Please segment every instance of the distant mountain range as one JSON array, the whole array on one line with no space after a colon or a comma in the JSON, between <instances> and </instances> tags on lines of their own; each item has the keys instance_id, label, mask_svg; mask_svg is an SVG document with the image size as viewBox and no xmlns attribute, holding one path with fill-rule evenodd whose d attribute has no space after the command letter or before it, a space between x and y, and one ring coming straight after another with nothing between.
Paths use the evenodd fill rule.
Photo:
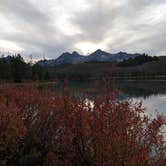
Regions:
<instances>
[{"instance_id":1,"label":"distant mountain range","mask_svg":"<svg viewBox=\"0 0 166 166\"><path fill-rule=\"evenodd\" d=\"M39 65L45 67L53 67L66 64L77 64L87 62L114 62L112 61L120 62L127 59L132 58L134 58L138 56L143 55L138 53L132 54L124 52L121 52L113 54L106 52L102 50L99 49L92 53L88 56L81 55L75 51L71 53L67 52L64 53L56 59L46 60L41 60L36 63Z\"/></svg>"}]
</instances>

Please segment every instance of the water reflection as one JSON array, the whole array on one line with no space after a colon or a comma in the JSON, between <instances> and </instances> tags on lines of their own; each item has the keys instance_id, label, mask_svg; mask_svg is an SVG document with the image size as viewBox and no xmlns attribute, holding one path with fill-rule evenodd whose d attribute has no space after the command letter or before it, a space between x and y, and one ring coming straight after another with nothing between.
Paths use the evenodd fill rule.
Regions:
<instances>
[{"instance_id":1,"label":"water reflection","mask_svg":"<svg viewBox=\"0 0 166 166\"><path fill-rule=\"evenodd\" d=\"M123 97L129 99L129 98L133 100L133 102L143 101L143 107L145 107L148 114L154 116L158 113L157 112L166 116L166 82L161 82L157 81L151 82L143 82L137 81L139 82L125 82L121 83L119 87L120 87L121 91Z\"/></svg>"},{"instance_id":2,"label":"water reflection","mask_svg":"<svg viewBox=\"0 0 166 166\"><path fill-rule=\"evenodd\" d=\"M143 105L143 108L144 106L146 110L144 111L148 114L154 116L158 113L162 114L166 116L166 95L152 95L150 96L145 98L143 97L129 97L134 101L132 102L137 102L142 101Z\"/></svg>"},{"instance_id":3,"label":"water reflection","mask_svg":"<svg viewBox=\"0 0 166 166\"><path fill-rule=\"evenodd\" d=\"M166 95L166 82L164 81L125 81L117 83L118 88L125 94L130 97L142 97L144 99L151 97L151 96Z\"/></svg>"},{"instance_id":4,"label":"water reflection","mask_svg":"<svg viewBox=\"0 0 166 166\"><path fill-rule=\"evenodd\" d=\"M143 106L146 108L146 112L150 115L154 116L156 115L156 111L162 114L166 115L166 81L158 81L154 80L156 81L119 81L115 83L113 83L113 89L118 89L120 93L120 99L124 100L125 99L132 99L134 102L141 101L143 102ZM82 93L90 92L93 97L97 95L101 95L100 92L100 88L104 87L103 86L103 82L99 82L97 83L93 81L86 81L80 82L82 81L74 81L68 83L69 89L72 89L80 98ZM55 85L54 87L57 91L60 90L60 85ZM91 90L95 88L97 90L95 93ZM96 87L97 84L97 89Z\"/></svg>"},{"instance_id":5,"label":"water reflection","mask_svg":"<svg viewBox=\"0 0 166 166\"><path fill-rule=\"evenodd\" d=\"M153 82L147 81L143 81L145 82L140 81L136 81L132 82L128 81L125 81L121 82L117 82L117 83L113 85L114 89L118 89L119 91L119 96L120 100L132 100L134 103L142 101L143 106L145 109L145 113L153 118L155 118L157 114L157 113L162 114L166 116L166 82L164 81L161 82L157 81L151 81ZM85 82L76 82L78 83L70 84L70 85L74 91L79 95L77 96L82 96L80 95L82 92L86 92L90 90L95 87L95 83L93 82L83 83ZM87 98L86 97L85 102L91 106L92 109L94 105L93 101L93 97L97 95L102 95L98 93L91 93L92 97L93 96L91 100ZM161 129L164 134L165 132L164 137L165 141L166 139L166 127ZM103 86L103 84L100 85ZM100 90L97 91L100 92Z\"/></svg>"}]
</instances>

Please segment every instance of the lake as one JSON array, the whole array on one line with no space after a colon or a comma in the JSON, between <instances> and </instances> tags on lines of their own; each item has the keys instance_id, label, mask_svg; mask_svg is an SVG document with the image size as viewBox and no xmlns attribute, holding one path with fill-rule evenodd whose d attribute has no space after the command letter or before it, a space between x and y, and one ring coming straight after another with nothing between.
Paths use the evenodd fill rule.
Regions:
<instances>
[{"instance_id":1,"label":"lake","mask_svg":"<svg viewBox=\"0 0 166 166\"><path fill-rule=\"evenodd\" d=\"M156 117L157 113L162 114L165 116L166 116L166 81L131 81L127 80L129 81L116 81L112 83L113 89L118 89L119 93L119 96L120 100L131 100L134 102L138 102L142 101L143 107L144 109L145 107L145 113L149 115L149 116L153 118ZM85 92L92 89L96 86L96 83L89 81L91 82L70 82L69 85L70 88L74 90L72 91L79 92ZM166 127L165 127L161 129L164 134L165 132L164 137L165 141L166 139ZM102 83L98 83L101 85L98 85L99 89L103 85ZM93 105L90 101L88 100L89 103Z\"/></svg>"},{"instance_id":2,"label":"lake","mask_svg":"<svg viewBox=\"0 0 166 166\"><path fill-rule=\"evenodd\" d=\"M143 106L145 109L145 114L146 112L149 116L156 117L157 113L161 114L165 116L166 116L166 81L125 81L119 83L119 87L121 90L121 98L126 99L130 99L134 102L138 102L142 101ZM164 134L164 138L166 141L166 127L165 127L161 129Z\"/></svg>"},{"instance_id":3,"label":"lake","mask_svg":"<svg viewBox=\"0 0 166 166\"><path fill-rule=\"evenodd\" d=\"M145 80L143 81L139 80L135 81L128 80L124 81L115 81L111 84L113 88L114 89L118 90L119 94L119 98L122 100L127 100L129 99L134 101L132 102L138 102L142 101L144 109L145 108L146 108L146 112L150 115L155 116L157 112L166 116L166 80L161 81L157 80ZM103 87L103 83L100 81L69 81L67 84L69 88L70 89L79 94L88 92L97 87L96 89L100 92L100 90L99 89ZM62 82L58 83L52 83L47 86L50 86L59 91L61 91L60 88L62 86Z\"/></svg>"},{"instance_id":4,"label":"lake","mask_svg":"<svg viewBox=\"0 0 166 166\"><path fill-rule=\"evenodd\" d=\"M133 100L133 102L142 101L143 103L143 107L147 108L146 109L146 112L150 115L155 116L157 112L166 116L166 81L126 81L118 83L121 90L121 94L124 98Z\"/></svg>"},{"instance_id":5,"label":"lake","mask_svg":"<svg viewBox=\"0 0 166 166\"><path fill-rule=\"evenodd\" d=\"M114 88L112 89L118 89L120 96L119 94L120 99L124 100L129 99L133 100L133 102L137 102L142 101L143 103L143 107L147 108L146 109L146 111L144 111L150 115L155 116L157 112L166 116L166 81L158 81L154 80L150 81L133 81L127 80L129 81L116 81L112 83L112 84ZM96 83L91 81L82 81L84 82L79 81L77 81L72 82L68 82L69 86L73 91L81 93L82 92L86 92L92 89L96 86ZM101 82L99 87L100 87L103 85Z\"/></svg>"}]
</instances>

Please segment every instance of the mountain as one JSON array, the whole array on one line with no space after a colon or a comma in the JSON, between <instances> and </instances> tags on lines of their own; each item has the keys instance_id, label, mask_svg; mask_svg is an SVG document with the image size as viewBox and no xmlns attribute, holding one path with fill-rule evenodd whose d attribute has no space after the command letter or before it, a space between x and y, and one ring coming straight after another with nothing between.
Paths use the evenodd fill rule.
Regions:
<instances>
[{"instance_id":1,"label":"mountain","mask_svg":"<svg viewBox=\"0 0 166 166\"><path fill-rule=\"evenodd\" d=\"M46 60L41 60L36 63L39 65L45 67L53 67L65 64L72 64L81 63L85 61L86 57L77 53L75 50L73 53L66 52L64 53L56 59Z\"/></svg>"},{"instance_id":2,"label":"mountain","mask_svg":"<svg viewBox=\"0 0 166 166\"><path fill-rule=\"evenodd\" d=\"M99 49L97 50L93 53L88 56L88 62L92 61L101 62L110 62L115 61L120 62L124 60L126 60L130 58L136 58L134 57L139 56L142 54L134 53L136 54L131 54L123 52L115 53L116 54L111 54L107 52L103 51Z\"/></svg>"},{"instance_id":3,"label":"mountain","mask_svg":"<svg viewBox=\"0 0 166 166\"><path fill-rule=\"evenodd\" d=\"M88 62L94 61L99 62L104 62L111 61L112 54L109 53L101 50L99 49L97 50L88 56L87 59Z\"/></svg>"},{"instance_id":4,"label":"mountain","mask_svg":"<svg viewBox=\"0 0 166 166\"><path fill-rule=\"evenodd\" d=\"M85 56L83 56L79 54L75 51L72 53L67 53L69 52L64 53L59 57L55 60L55 64L57 65L66 64L75 64L80 63L85 61Z\"/></svg>"},{"instance_id":5,"label":"mountain","mask_svg":"<svg viewBox=\"0 0 166 166\"><path fill-rule=\"evenodd\" d=\"M53 67L66 64L78 64L86 62L110 62L115 61L120 62L127 59L131 58L135 58L137 56L144 55L142 54L137 54L139 53L131 54L123 52L121 52L113 54L106 52L102 50L99 49L97 50L89 55L90 56L85 56L81 55L75 51L71 53L67 52L64 53L56 59L46 60L42 60L37 62L38 65L48 67Z\"/></svg>"},{"instance_id":6,"label":"mountain","mask_svg":"<svg viewBox=\"0 0 166 166\"><path fill-rule=\"evenodd\" d=\"M36 63L38 65L44 67L55 67L55 60L53 59L49 60L41 60Z\"/></svg>"},{"instance_id":7,"label":"mountain","mask_svg":"<svg viewBox=\"0 0 166 166\"><path fill-rule=\"evenodd\" d=\"M137 53L133 54L122 52L118 52L120 53L112 54L111 61L115 61L120 62L124 60L126 60L130 58L134 58L138 56L143 55L144 54L139 54Z\"/></svg>"}]
</instances>

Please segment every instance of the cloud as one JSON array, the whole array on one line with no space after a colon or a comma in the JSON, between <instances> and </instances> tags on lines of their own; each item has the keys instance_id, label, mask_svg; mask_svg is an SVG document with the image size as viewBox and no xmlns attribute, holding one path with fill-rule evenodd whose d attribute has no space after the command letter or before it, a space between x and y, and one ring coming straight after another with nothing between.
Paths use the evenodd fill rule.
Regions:
<instances>
[{"instance_id":1,"label":"cloud","mask_svg":"<svg viewBox=\"0 0 166 166\"><path fill-rule=\"evenodd\" d=\"M120 50L136 52L138 51L151 53L156 54L160 53L159 49L163 50L164 40L163 36L165 33L164 29L166 24L165 18L166 14L166 2L162 0L122 0L121 3L116 3L112 1L105 3L97 3L90 8L86 11L77 14L73 20L73 23L80 27L82 31L82 39L88 41L92 41L95 43L100 43L101 41L106 42L107 48L111 51L120 51ZM160 39L160 41L157 45L157 39Z\"/></svg>"},{"instance_id":2,"label":"cloud","mask_svg":"<svg viewBox=\"0 0 166 166\"><path fill-rule=\"evenodd\" d=\"M1 36L4 40L12 42L24 49L25 54L26 53L35 53L42 54L41 56L43 55L44 51L49 56L55 57L59 55L62 51L62 50L69 49L72 44L73 39L69 39L69 37L65 37L58 29L55 22L56 18L52 18L48 13L43 13L45 12L40 10L29 1L15 0L16 1L8 0L1 0L0 3L0 14L2 18L5 17L8 24L9 31L4 27L1 32L0 34Z\"/></svg>"},{"instance_id":3,"label":"cloud","mask_svg":"<svg viewBox=\"0 0 166 166\"><path fill-rule=\"evenodd\" d=\"M114 52L124 51L133 52L144 52L152 54L166 54L165 43L164 37L166 34L165 30L166 26L166 4L165 0L123 0L119 1L111 0L72 0L68 1L64 0L49 0L45 1L39 0L0 0L0 22L1 28L0 35L1 39L0 46L1 51L14 51L13 50L22 52L26 55L33 54L37 57L42 57L44 52L48 58L55 58L65 51L71 51L75 49L81 51L82 53L86 53L99 46L101 46L109 51ZM89 48L86 44L90 43ZM91 50L90 45L94 47Z\"/></svg>"}]
</instances>

